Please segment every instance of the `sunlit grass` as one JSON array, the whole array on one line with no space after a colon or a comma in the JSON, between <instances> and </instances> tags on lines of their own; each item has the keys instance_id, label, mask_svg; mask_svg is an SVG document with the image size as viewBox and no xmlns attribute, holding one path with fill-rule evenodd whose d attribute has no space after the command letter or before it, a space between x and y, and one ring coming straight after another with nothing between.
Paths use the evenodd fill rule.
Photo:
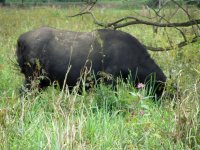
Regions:
<instances>
[{"instance_id":1,"label":"sunlit grass","mask_svg":"<svg viewBox=\"0 0 200 150\"><path fill-rule=\"evenodd\" d=\"M40 93L36 90L31 91L26 98L21 98L18 91L23 82L23 78L16 64L15 47L19 35L27 31L43 26L49 26L61 29L77 31L90 31L101 28L93 24L93 19L89 16L84 16L73 18L66 18L67 15L71 15L79 12L80 8L76 7L61 9L47 7L23 8L22 9L12 8L0 8L0 112L0 149L199 149L200 141L199 115L200 105L200 58L199 42L194 44L189 45L182 49L178 49L168 52L150 53L169 78L169 71L172 70L172 79L167 82L177 82L179 93L174 93L177 97L173 98L164 96L161 103L158 104L144 95L142 90L138 91L128 84L122 83L118 84L118 90L114 91L108 86L100 85L92 91L79 96L76 92L72 94L66 93L62 94L58 89L51 87ZM168 41L166 36L162 31L155 35L152 34L152 27L137 25L127 27L122 29L138 38L141 42L155 46L168 46ZM121 9L96 9L94 11L96 18L103 22L109 22L126 15L134 15L134 11ZM173 29L167 29L168 36L172 37L172 42L177 43L181 40L181 36ZM187 19L180 13L179 17L173 19L173 21L179 21Z\"/></svg>"}]
</instances>

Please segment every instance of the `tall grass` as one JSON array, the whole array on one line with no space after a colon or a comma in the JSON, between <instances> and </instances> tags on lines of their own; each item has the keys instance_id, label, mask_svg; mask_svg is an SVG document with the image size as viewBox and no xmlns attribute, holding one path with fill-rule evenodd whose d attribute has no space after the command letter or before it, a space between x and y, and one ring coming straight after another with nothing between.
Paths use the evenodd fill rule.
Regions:
<instances>
[{"instance_id":1,"label":"tall grass","mask_svg":"<svg viewBox=\"0 0 200 150\"><path fill-rule=\"evenodd\" d=\"M199 149L200 147L200 107L200 59L200 55L199 42L194 44L189 45L182 49L175 49L174 51L166 52L151 53L152 56L159 65L164 71L167 76L169 76L169 70L172 69L172 78L168 82L176 83L179 91L174 93L175 98L167 97L168 88L160 104L158 104L145 95L143 89L137 90L128 83L119 82L115 91L108 86L101 84L91 91L80 95L76 92L70 94L67 90L62 93L59 89L51 87L39 93L36 89L30 91L26 97L20 97L18 91L23 82L23 78L16 64L15 50L17 38L24 32L43 26L49 26L61 29L77 31L89 31L100 28L93 24L93 20L88 16L72 18L67 18L64 16L73 14L79 11L78 7L62 9L43 7L25 9L7 8L0 8L0 94L0 148L3 149ZM140 41L146 44L165 46L169 43L162 30L156 35L152 35L152 28L144 26L138 25L136 26L131 26L121 29L137 37ZM127 15L133 15L134 11L129 10L107 9L94 9L95 16L104 22L108 22L120 17ZM175 30L171 29L166 31L171 38L173 42L178 42L181 38ZM178 18L171 18L175 21L186 20L180 11Z\"/></svg>"}]
</instances>

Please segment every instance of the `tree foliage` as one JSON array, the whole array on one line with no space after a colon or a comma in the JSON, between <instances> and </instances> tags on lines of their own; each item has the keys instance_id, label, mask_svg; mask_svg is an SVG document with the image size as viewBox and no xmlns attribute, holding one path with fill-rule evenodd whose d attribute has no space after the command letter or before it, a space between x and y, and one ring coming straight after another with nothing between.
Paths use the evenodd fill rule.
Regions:
<instances>
[{"instance_id":1,"label":"tree foliage","mask_svg":"<svg viewBox=\"0 0 200 150\"><path fill-rule=\"evenodd\" d=\"M0 4L5 5L5 1L7 0L0 0Z\"/></svg>"},{"instance_id":2,"label":"tree foliage","mask_svg":"<svg viewBox=\"0 0 200 150\"><path fill-rule=\"evenodd\" d=\"M195 5L199 7L200 7L200 0L183 0L187 2L185 3L188 5Z\"/></svg>"},{"instance_id":3,"label":"tree foliage","mask_svg":"<svg viewBox=\"0 0 200 150\"><path fill-rule=\"evenodd\" d=\"M159 7L160 6L161 7L163 3L167 2L168 1L170 0L148 0L147 3L148 6L151 7L156 8L154 7ZM177 0L175 1L180 2L187 5L195 5L199 7L200 7L200 0Z\"/></svg>"}]
</instances>

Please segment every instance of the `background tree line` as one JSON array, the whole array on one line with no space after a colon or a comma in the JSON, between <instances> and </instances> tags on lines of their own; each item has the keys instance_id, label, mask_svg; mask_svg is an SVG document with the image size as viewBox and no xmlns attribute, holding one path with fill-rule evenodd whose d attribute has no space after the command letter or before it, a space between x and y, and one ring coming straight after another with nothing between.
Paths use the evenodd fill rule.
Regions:
<instances>
[{"instance_id":1,"label":"background tree line","mask_svg":"<svg viewBox=\"0 0 200 150\"><path fill-rule=\"evenodd\" d=\"M21 4L26 3L47 3L64 2L86 2L97 1L95 0L0 0L0 4L5 5L7 3L23 3ZM158 7L162 5L165 1L168 1L166 0L97 0L100 2L114 2L119 1L117 2L121 1L132 2L138 3L137 2L141 4L148 5L150 7ZM191 5L195 5L199 7L200 7L200 0L177 0L175 1L180 2L184 4Z\"/></svg>"},{"instance_id":2,"label":"background tree line","mask_svg":"<svg viewBox=\"0 0 200 150\"><path fill-rule=\"evenodd\" d=\"M148 6L153 7L160 7L158 6L163 4L161 3L163 3L168 0L147 0L146 2ZM176 1L181 3L184 4L191 5L195 5L199 7L200 7L200 0L176 0Z\"/></svg>"}]
</instances>

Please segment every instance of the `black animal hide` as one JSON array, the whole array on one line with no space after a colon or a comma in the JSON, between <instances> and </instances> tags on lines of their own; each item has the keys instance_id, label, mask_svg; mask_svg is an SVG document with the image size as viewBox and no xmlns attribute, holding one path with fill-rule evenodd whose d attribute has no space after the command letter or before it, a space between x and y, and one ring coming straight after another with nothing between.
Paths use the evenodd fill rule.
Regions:
<instances>
[{"instance_id":1,"label":"black animal hide","mask_svg":"<svg viewBox=\"0 0 200 150\"><path fill-rule=\"evenodd\" d=\"M68 73L66 82L69 87L75 86L84 68L91 69L91 72L98 77L99 72L103 72L107 74L112 74L113 77L122 76L125 80L130 72L135 79L135 84L140 83L145 83L153 77L155 80L155 91L158 96L162 94L166 77L157 65L150 57L147 51L138 40L129 34L121 31L105 29L102 29L91 32L75 32L55 29L47 27L43 27L23 34L19 37L17 44L17 60L21 69L21 71L25 76L26 84L30 83L34 78L41 75L46 76L40 80L40 87L42 88L47 86L54 81L58 81L61 88L64 82L65 76L68 69Z\"/></svg>"}]
</instances>

